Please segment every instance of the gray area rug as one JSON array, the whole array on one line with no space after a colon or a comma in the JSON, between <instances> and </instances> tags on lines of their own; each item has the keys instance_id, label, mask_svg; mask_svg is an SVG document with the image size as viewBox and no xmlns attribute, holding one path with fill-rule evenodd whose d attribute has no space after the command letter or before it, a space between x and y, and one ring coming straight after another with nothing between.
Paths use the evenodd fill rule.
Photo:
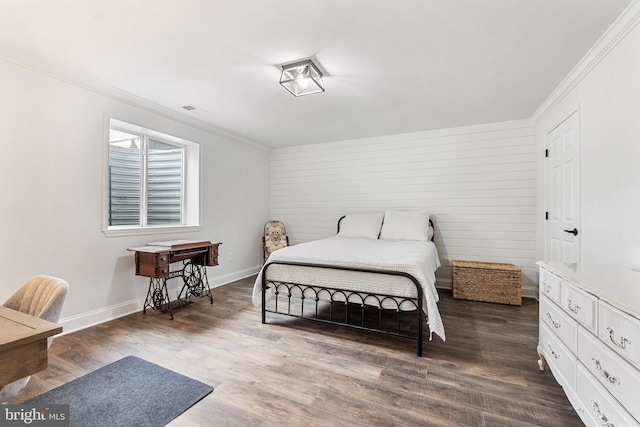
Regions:
<instances>
[{"instance_id":1,"label":"gray area rug","mask_svg":"<svg viewBox=\"0 0 640 427\"><path fill-rule=\"evenodd\" d=\"M141 359L133 356L128 356L23 403L44 404L69 404L70 418L70 427L118 426L126 427L139 426L163 426L213 391L213 387Z\"/></svg>"}]
</instances>

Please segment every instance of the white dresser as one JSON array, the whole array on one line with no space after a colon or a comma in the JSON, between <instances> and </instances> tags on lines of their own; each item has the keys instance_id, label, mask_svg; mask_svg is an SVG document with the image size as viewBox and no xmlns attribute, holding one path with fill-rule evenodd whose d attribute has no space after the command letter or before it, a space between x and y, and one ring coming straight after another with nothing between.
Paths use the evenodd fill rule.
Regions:
<instances>
[{"instance_id":1,"label":"white dresser","mask_svg":"<svg viewBox=\"0 0 640 427\"><path fill-rule=\"evenodd\" d=\"M548 366L582 420L588 426L623 427L640 426L640 273L630 269L549 262L539 262L540 270L539 340L538 349L540 370Z\"/></svg>"}]
</instances>

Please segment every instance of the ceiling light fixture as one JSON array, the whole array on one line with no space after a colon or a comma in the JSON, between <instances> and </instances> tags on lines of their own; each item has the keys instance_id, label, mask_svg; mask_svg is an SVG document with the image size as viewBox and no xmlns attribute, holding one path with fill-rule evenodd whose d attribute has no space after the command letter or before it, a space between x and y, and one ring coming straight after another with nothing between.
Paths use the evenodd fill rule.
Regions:
<instances>
[{"instance_id":1,"label":"ceiling light fixture","mask_svg":"<svg viewBox=\"0 0 640 427\"><path fill-rule=\"evenodd\" d=\"M307 59L293 63L282 65L282 72L279 83L286 89L296 97L315 93L324 92L325 90L322 78L323 74L311 59Z\"/></svg>"}]
</instances>

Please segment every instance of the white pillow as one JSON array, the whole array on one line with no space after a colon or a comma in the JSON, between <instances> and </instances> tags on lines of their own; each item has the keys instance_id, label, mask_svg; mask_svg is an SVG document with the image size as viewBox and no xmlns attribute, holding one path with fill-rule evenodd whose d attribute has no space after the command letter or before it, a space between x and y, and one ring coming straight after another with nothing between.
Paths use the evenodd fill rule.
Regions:
<instances>
[{"instance_id":1,"label":"white pillow","mask_svg":"<svg viewBox=\"0 0 640 427\"><path fill-rule=\"evenodd\" d=\"M428 212L422 211L403 211L387 210L385 212L383 226L380 234L380 238L386 240L402 240L429 241L429 216Z\"/></svg>"},{"instance_id":2,"label":"white pillow","mask_svg":"<svg viewBox=\"0 0 640 427\"><path fill-rule=\"evenodd\" d=\"M383 213L371 213L367 214L350 214L344 217L341 221L338 236L343 237L361 237L374 239L378 238L382 224L383 217Z\"/></svg>"}]
</instances>

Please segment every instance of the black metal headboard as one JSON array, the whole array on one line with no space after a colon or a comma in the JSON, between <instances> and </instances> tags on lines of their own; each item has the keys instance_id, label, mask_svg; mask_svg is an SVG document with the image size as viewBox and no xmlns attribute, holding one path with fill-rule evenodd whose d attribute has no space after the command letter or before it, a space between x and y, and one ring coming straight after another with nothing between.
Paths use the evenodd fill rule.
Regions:
<instances>
[{"instance_id":1,"label":"black metal headboard","mask_svg":"<svg viewBox=\"0 0 640 427\"><path fill-rule=\"evenodd\" d=\"M339 233L340 229L340 225L342 220L346 217L346 215L342 215L344 216L340 217L337 223L337 233ZM435 230L434 225L431 219L429 219L429 226ZM434 237L435 233L431 236L431 241L434 241Z\"/></svg>"}]
</instances>

